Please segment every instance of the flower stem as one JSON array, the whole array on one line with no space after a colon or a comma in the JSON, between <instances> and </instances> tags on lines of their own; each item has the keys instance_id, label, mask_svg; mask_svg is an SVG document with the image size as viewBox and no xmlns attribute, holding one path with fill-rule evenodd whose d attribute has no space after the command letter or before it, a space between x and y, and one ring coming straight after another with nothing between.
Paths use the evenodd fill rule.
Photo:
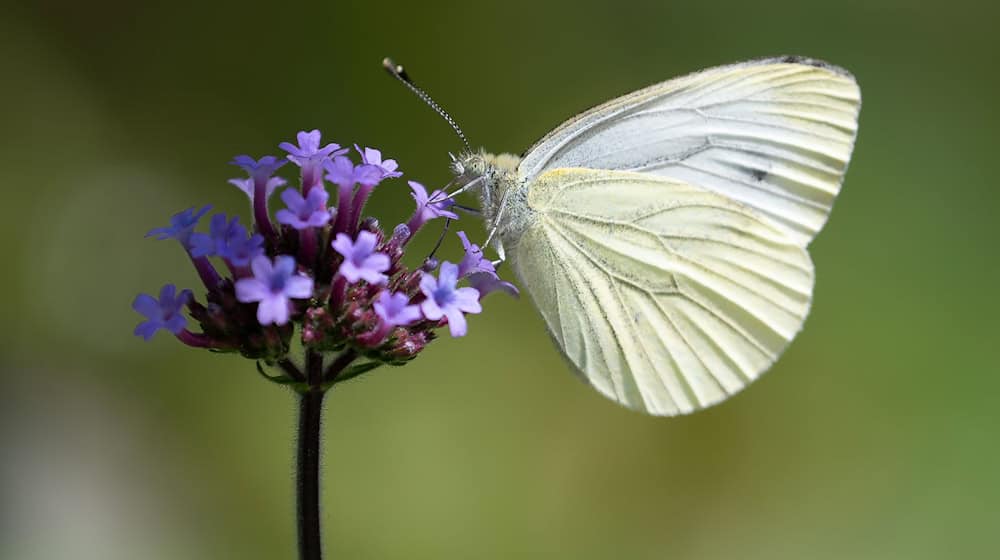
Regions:
<instances>
[{"instance_id":1,"label":"flower stem","mask_svg":"<svg viewBox=\"0 0 1000 560\"><path fill-rule=\"evenodd\" d=\"M320 447L320 434L323 398L325 392L317 387L312 387L300 395L297 466L297 509L299 556L300 560L321 560L322 556L319 501Z\"/></svg>"}]
</instances>

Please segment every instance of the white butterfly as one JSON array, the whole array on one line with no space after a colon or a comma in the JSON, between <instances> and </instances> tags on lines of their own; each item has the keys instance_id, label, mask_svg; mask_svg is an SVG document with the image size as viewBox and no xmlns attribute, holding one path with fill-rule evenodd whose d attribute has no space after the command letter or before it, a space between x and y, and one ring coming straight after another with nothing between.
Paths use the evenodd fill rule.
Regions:
<instances>
[{"instance_id":1,"label":"white butterfly","mask_svg":"<svg viewBox=\"0 0 1000 560\"><path fill-rule=\"evenodd\" d=\"M482 207L498 253L505 256L541 314L553 338L573 368L604 395L632 409L663 416L688 413L718 403L742 389L770 367L801 328L810 307L815 274L806 246L824 225L842 182L856 137L861 91L847 71L817 60L786 56L713 68L651 86L600 105L563 123L519 157L472 152L455 159L453 167L460 183L481 188Z\"/></svg>"}]
</instances>

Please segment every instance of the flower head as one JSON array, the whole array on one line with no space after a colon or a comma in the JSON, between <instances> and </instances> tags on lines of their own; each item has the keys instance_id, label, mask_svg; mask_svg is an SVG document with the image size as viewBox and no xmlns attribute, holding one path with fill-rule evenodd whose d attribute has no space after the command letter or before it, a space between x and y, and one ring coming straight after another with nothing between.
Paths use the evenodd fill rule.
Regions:
<instances>
[{"instance_id":1,"label":"flower head","mask_svg":"<svg viewBox=\"0 0 1000 560\"><path fill-rule=\"evenodd\" d=\"M143 337L146 341L150 340L157 330L163 329L177 335L186 327L186 319L180 310L192 299L192 292L186 289L177 294L174 284L167 284L160 290L159 299L147 294L140 294L133 300L132 308L148 319L135 327L134 334Z\"/></svg>"},{"instance_id":2,"label":"flower head","mask_svg":"<svg viewBox=\"0 0 1000 560\"><path fill-rule=\"evenodd\" d=\"M418 305L409 305L409 297L401 293L391 293L387 290L381 292L379 298L373 305L376 314L384 324L391 327L396 326L406 326L416 322L422 318L422 314Z\"/></svg>"},{"instance_id":3,"label":"flower head","mask_svg":"<svg viewBox=\"0 0 1000 560\"><path fill-rule=\"evenodd\" d=\"M375 250L377 239L376 235L368 231L359 231L356 241L352 241L348 235L340 233L332 243L332 247L345 258L337 271L351 283L356 283L362 279L373 285L379 285L387 282L387 276L383 273L388 270L390 265L390 260L388 256Z\"/></svg>"},{"instance_id":4,"label":"flower head","mask_svg":"<svg viewBox=\"0 0 1000 560\"><path fill-rule=\"evenodd\" d=\"M411 232L416 232L425 222L438 217L444 217L452 219L458 219L458 215L448 209L455 204L454 200L445 197L445 193L439 189L429 195L423 185L414 181L407 181L412 191L410 195L414 198L417 207L414 214L407 224Z\"/></svg>"},{"instance_id":5,"label":"flower head","mask_svg":"<svg viewBox=\"0 0 1000 560\"><path fill-rule=\"evenodd\" d=\"M325 189L320 186L310 190L307 196L303 197L297 189L290 188L283 191L281 197L288 209L279 210L276 214L276 218L279 223L289 225L298 230L302 230L312 227L322 227L330 221L330 213L327 209L328 194Z\"/></svg>"},{"instance_id":6,"label":"flower head","mask_svg":"<svg viewBox=\"0 0 1000 560\"><path fill-rule=\"evenodd\" d=\"M482 309L479 302L480 294L476 289L470 287L456 288L458 277L458 266L446 261L441 264L438 279L428 274L421 278L420 287L427 299L421 303L421 310L426 318L435 321L443 317L447 318L450 333L454 337L464 336L468 330L464 313L479 313Z\"/></svg>"},{"instance_id":7,"label":"flower head","mask_svg":"<svg viewBox=\"0 0 1000 560\"><path fill-rule=\"evenodd\" d=\"M301 131L297 133L297 146L288 142L279 143L280 148L288 153L287 159L300 167L304 167L311 164L319 164L325 159L347 153L347 148L341 149L340 144L330 143L320 148L321 132L315 129L311 131Z\"/></svg>"},{"instance_id":8,"label":"flower head","mask_svg":"<svg viewBox=\"0 0 1000 560\"><path fill-rule=\"evenodd\" d=\"M479 300L492 291L501 290L517 295L513 285L503 281L481 248L459 233L466 253L455 265L429 257L411 267L406 265L407 242L429 220L441 217L457 219L455 203L440 189L429 194L421 183L409 183L417 207L410 218L392 228L381 225L375 217L364 215L367 200L382 181L402 176L397 162L376 149L354 145L361 162L337 144L323 143L319 130L299 131L295 143L280 142L284 157L268 156L256 159L241 154L230 161L248 174L229 181L250 198L252 215L250 225L224 213L214 214L205 230L196 232L198 221L211 207L191 208L172 216L170 226L152 229L147 236L181 241L206 289L201 302L168 284L158 298L140 293L132 305L144 318L134 332L147 340L159 329L171 330L182 344L222 352L236 352L249 359L280 367L283 373L264 375L301 391L318 391L384 364L401 365L416 357L446 324L454 337L467 333L466 313L480 313ZM275 190L287 184L285 177L297 172L300 183L279 193ZM273 213L268 204L272 194L280 194L284 204ZM196 333L186 327L185 315L199 324Z\"/></svg>"},{"instance_id":9,"label":"flower head","mask_svg":"<svg viewBox=\"0 0 1000 560\"><path fill-rule=\"evenodd\" d=\"M197 211L192 207L175 214L171 218L171 225L166 227L155 228L146 233L146 237L154 236L156 239L163 240L173 238L179 240L186 250L190 248L190 238L200 218L211 209L211 205L206 205Z\"/></svg>"},{"instance_id":10,"label":"flower head","mask_svg":"<svg viewBox=\"0 0 1000 560\"><path fill-rule=\"evenodd\" d=\"M402 176L402 173L398 171L398 163L393 159L389 159L383 160L380 150L367 147L362 151L355 143L355 148L361 156L362 160L364 164L376 167L381 171L382 178L396 178Z\"/></svg>"},{"instance_id":11,"label":"flower head","mask_svg":"<svg viewBox=\"0 0 1000 560\"><path fill-rule=\"evenodd\" d=\"M290 317L291 299L305 299L311 297L314 284L312 278L296 273L296 265L294 257L279 254L273 262L264 255L254 258L251 262L253 277L240 279L235 284L236 296L238 300L245 303L258 302L257 319L261 325L273 324L281 325L286 324Z\"/></svg>"}]
</instances>

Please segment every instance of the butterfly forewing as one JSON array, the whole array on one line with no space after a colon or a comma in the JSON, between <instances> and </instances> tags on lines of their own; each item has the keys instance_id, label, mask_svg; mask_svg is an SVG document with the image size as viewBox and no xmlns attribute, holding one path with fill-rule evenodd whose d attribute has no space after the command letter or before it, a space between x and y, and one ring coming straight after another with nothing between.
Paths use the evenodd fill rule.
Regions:
<instances>
[{"instance_id":1,"label":"butterfly forewing","mask_svg":"<svg viewBox=\"0 0 1000 560\"><path fill-rule=\"evenodd\" d=\"M600 105L564 123L526 152L518 171L529 181L548 170L571 167L633 171L678 179L743 203L759 211L798 244L805 246L824 225L845 173L856 136L860 94L856 81L845 71L828 64L805 59L768 59L714 68L658 84Z\"/></svg>"},{"instance_id":2,"label":"butterfly forewing","mask_svg":"<svg viewBox=\"0 0 1000 560\"><path fill-rule=\"evenodd\" d=\"M770 366L801 327L812 299L813 269L807 252L780 228L739 203L682 181L639 173L585 169L558 169L545 172L530 182L527 201L536 217L512 247L511 263L568 360L596 389L627 407L659 415L676 415L709 406L740 390Z\"/></svg>"}]
</instances>

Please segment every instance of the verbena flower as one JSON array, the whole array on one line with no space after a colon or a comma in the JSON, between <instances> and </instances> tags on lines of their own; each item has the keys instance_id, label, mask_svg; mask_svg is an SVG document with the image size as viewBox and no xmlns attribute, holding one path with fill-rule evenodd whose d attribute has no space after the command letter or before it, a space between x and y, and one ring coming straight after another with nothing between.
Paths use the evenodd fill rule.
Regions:
<instances>
[{"instance_id":1,"label":"verbena flower","mask_svg":"<svg viewBox=\"0 0 1000 560\"><path fill-rule=\"evenodd\" d=\"M437 320L446 317L450 333L454 337L464 336L468 330L464 313L480 313L482 309L479 302L480 294L476 289L469 287L457 288L458 274L458 266L446 261L441 264L439 276L436 280L432 275L425 275L421 280L420 287L426 298L421 304L421 309L426 319Z\"/></svg>"},{"instance_id":2,"label":"verbena flower","mask_svg":"<svg viewBox=\"0 0 1000 560\"><path fill-rule=\"evenodd\" d=\"M247 195L252 204L254 197L254 182L253 178L234 178L227 181L237 187ZM287 180L281 177L272 177L265 183L265 199L269 199L275 190L287 184Z\"/></svg>"},{"instance_id":3,"label":"verbena flower","mask_svg":"<svg viewBox=\"0 0 1000 560\"><path fill-rule=\"evenodd\" d=\"M479 292L481 298L494 291L503 291L514 297L519 297L519 291L514 285L499 278L494 264L484 256L482 249L477 245L470 242L464 230L457 233L462 243L465 253L463 258L458 267L458 278L466 278L471 286Z\"/></svg>"},{"instance_id":4,"label":"verbena flower","mask_svg":"<svg viewBox=\"0 0 1000 560\"><path fill-rule=\"evenodd\" d=\"M278 147L288 153L287 158L301 169L303 192L307 194L313 187L321 185L321 178L324 163L332 157L342 155L348 152L347 148L341 149L340 144L330 143L320 148L321 134L319 130L301 131L297 134L298 146L287 142L280 143Z\"/></svg>"},{"instance_id":5,"label":"verbena flower","mask_svg":"<svg viewBox=\"0 0 1000 560\"><path fill-rule=\"evenodd\" d=\"M160 240L173 239L177 239L186 250L190 248L190 238L201 217L211 209L211 205L206 205L199 210L195 211L194 207L189 208L175 214L171 218L171 225L166 227L155 228L147 232L146 237L153 237Z\"/></svg>"},{"instance_id":6,"label":"verbena flower","mask_svg":"<svg viewBox=\"0 0 1000 560\"><path fill-rule=\"evenodd\" d=\"M419 305L410 305L410 299L405 293L400 293L390 292L386 290L381 292L379 298L373 305L376 314L383 324L391 327L400 326L406 326L414 323L423 318Z\"/></svg>"},{"instance_id":7,"label":"verbena flower","mask_svg":"<svg viewBox=\"0 0 1000 560\"><path fill-rule=\"evenodd\" d=\"M240 167L246 171L253 183L252 207L255 221L258 231L269 237L275 235L275 231L271 223L267 205L270 194L273 188L269 191L269 185L273 185L272 176L277 170L286 164L287 160L268 155L256 160L247 155L238 155L229 163Z\"/></svg>"},{"instance_id":8,"label":"verbena flower","mask_svg":"<svg viewBox=\"0 0 1000 560\"><path fill-rule=\"evenodd\" d=\"M134 333L148 341L158 330L163 329L177 335L186 328L187 320L182 313L182 308L192 299L192 292L186 289L177 294L174 284L167 284L162 287L158 299L148 294L138 294L132 304L133 309L148 319L136 327Z\"/></svg>"},{"instance_id":9,"label":"verbena flower","mask_svg":"<svg viewBox=\"0 0 1000 560\"><path fill-rule=\"evenodd\" d=\"M436 336L436 330L447 325L453 337L467 334L466 314L482 312L479 300L494 289L517 295L516 288L500 279L492 262L460 232L465 253L458 265L446 262L439 266L424 255L406 256L409 241L428 221L441 217L457 219L453 202L439 190L432 193L414 180L409 183L417 207L407 221L394 226L387 237L375 219L362 217L367 200L378 184L401 177L398 164L374 148L357 149L361 162L352 160L348 151L332 143L322 144L320 131L299 131L296 144L281 142L287 158L238 156L229 162L247 171L247 178L229 181L249 195L253 212L252 232L235 217L215 213L205 233L194 231L210 207L190 208L174 215L169 226L152 229L147 235L161 239L177 239L189 255L207 289L201 302L189 291L165 286L158 299L141 293L132 305L145 319L134 332L147 340L160 328L169 331L185 344L221 352L234 352L281 369L272 380L292 384L300 390L316 390L384 364L400 365L416 357ZM277 174L289 160L298 167L300 184L281 193L284 206L272 218L267 206L271 193L288 181ZM291 349L297 335L304 349L305 361L297 364ZM185 309L202 330L194 333L186 328ZM336 185L336 199L332 205L322 179ZM212 262L223 263L229 274L221 276ZM409 269L407 261L424 264Z\"/></svg>"},{"instance_id":10,"label":"verbena flower","mask_svg":"<svg viewBox=\"0 0 1000 560\"><path fill-rule=\"evenodd\" d=\"M254 181L260 180L265 181L270 178L276 171L287 163L287 160L274 156L268 155L256 160L250 156L246 155L237 155L230 163L244 169Z\"/></svg>"},{"instance_id":11,"label":"verbena flower","mask_svg":"<svg viewBox=\"0 0 1000 560\"><path fill-rule=\"evenodd\" d=\"M258 302L257 319L263 326L272 323L279 325L287 324L291 311L291 299L304 299L312 296L313 288L313 279L307 276L296 274L296 263L293 257L285 255L278 255L273 262L266 256L257 256L251 263L253 277L238 280L235 285L236 297L240 302L249 303Z\"/></svg>"},{"instance_id":12,"label":"verbena flower","mask_svg":"<svg viewBox=\"0 0 1000 560\"><path fill-rule=\"evenodd\" d=\"M381 172L383 178L396 178L402 176L402 173L398 171L398 163L393 159L382 159L381 151L376 149L367 147L362 151L356 143L355 148L360 155L364 164L378 167Z\"/></svg>"},{"instance_id":13,"label":"verbena flower","mask_svg":"<svg viewBox=\"0 0 1000 560\"><path fill-rule=\"evenodd\" d=\"M305 198L300 192L292 188L287 189L280 195L288 208L280 210L275 214L278 222L292 227L299 230L324 226L330 219L330 214L326 207L328 199L328 194L324 188L319 187L311 189Z\"/></svg>"},{"instance_id":14,"label":"verbena flower","mask_svg":"<svg viewBox=\"0 0 1000 560\"><path fill-rule=\"evenodd\" d=\"M224 213L213 215L210 224L210 234L192 233L190 237L191 253L195 257L217 255L224 251L230 241L240 237L246 237L246 230L239 225L239 219L236 215L229 221Z\"/></svg>"},{"instance_id":15,"label":"verbena flower","mask_svg":"<svg viewBox=\"0 0 1000 560\"><path fill-rule=\"evenodd\" d=\"M340 144L330 143L321 148L321 132L315 129L309 132L301 131L297 133L298 146L287 142L281 142L278 147L290 154L286 157L300 167L312 164L322 164L325 159L338 155L342 155L348 152L348 149L341 149Z\"/></svg>"},{"instance_id":16,"label":"verbena flower","mask_svg":"<svg viewBox=\"0 0 1000 560\"><path fill-rule=\"evenodd\" d=\"M413 215L406 224L412 234L416 233L426 222L434 218L443 217L458 220L458 215L449 209L456 203L449 198L445 198L445 193L441 190L437 190L428 195L426 188L421 184L415 181L407 181L412 191L410 195L414 198L417 207ZM437 201L430 203L432 199Z\"/></svg>"},{"instance_id":17,"label":"verbena flower","mask_svg":"<svg viewBox=\"0 0 1000 560\"><path fill-rule=\"evenodd\" d=\"M371 284L383 284L389 279L384 273L389 269L390 261L388 255L374 251L378 238L370 231L360 231L357 239L352 241L348 235L340 233L331 245L343 258L338 273L344 276L350 283L355 283L362 279Z\"/></svg>"}]
</instances>

